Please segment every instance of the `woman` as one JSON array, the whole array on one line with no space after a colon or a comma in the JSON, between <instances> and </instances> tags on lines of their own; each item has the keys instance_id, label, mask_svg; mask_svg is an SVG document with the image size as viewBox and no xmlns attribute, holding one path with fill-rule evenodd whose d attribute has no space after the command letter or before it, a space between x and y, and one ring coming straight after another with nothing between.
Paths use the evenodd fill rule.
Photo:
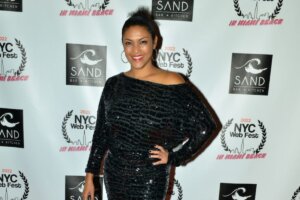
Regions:
<instances>
[{"instance_id":1,"label":"woman","mask_svg":"<svg viewBox=\"0 0 300 200\"><path fill-rule=\"evenodd\" d=\"M215 123L211 115L199 99L186 80L179 74L163 70L155 66L154 57L158 44L159 36L157 25L146 9L138 9L125 23L122 30L122 41L126 57L131 67L129 71L119 74L108 79L103 90L99 105L96 127L91 151L86 170L86 181L82 199L87 200L89 195L94 200L94 193L93 176L99 174L101 160L107 151L107 155L104 165L104 179L108 200L129 200L133 199L148 200L164 200L167 191L170 166L178 166L192 157L208 138L215 127Z\"/></svg>"}]
</instances>

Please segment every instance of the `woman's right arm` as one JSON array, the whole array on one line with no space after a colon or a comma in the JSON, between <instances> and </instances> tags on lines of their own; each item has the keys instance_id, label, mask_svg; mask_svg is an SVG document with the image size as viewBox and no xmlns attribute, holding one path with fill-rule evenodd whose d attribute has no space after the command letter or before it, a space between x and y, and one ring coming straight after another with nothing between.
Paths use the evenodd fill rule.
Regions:
<instances>
[{"instance_id":1,"label":"woman's right arm","mask_svg":"<svg viewBox=\"0 0 300 200\"><path fill-rule=\"evenodd\" d=\"M97 115L96 125L93 137L91 150L88 161L87 166L85 170L86 173L90 173L96 175L100 174L100 168L101 160L102 160L107 149L107 129L105 124L106 122L105 110L104 97L104 92L103 92L99 103Z\"/></svg>"},{"instance_id":2,"label":"woman's right arm","mask_svg":"<svg viewBox=\"0 0 300 200\"><path fill-rule=\"evenodd\" d=\"M94 175L91 173L86 173L85 180L85 182L83 194L83 200L89 200L88 197L92 197L89 199L94 200L94 196L95 190L93 182Z\"/></svg>"},{"instance_id":3,"label":"woman's right arm","mask_svg":"<svg viewBox=\"0 0 300 200\"><path fill-rule=\"evenodd\" d=\"M107 140L108 135L106 125L106 119L105 98L105 94L110 91L106 91L111 88L107 87L108 83L109 83L109 79L108 79L103 90L98 107L96 124L94 133L93 137L91 150L88 161L87 166L85 170L86 174L85 181L85 185L83 194L83 198L84 200L88 200L88 196L91 196L91 200L94 200L94 192L95 190L93 182L94 175L99 175L101 162L103 158L108 147L107 146Z\"/></svg>"}]
</instances>

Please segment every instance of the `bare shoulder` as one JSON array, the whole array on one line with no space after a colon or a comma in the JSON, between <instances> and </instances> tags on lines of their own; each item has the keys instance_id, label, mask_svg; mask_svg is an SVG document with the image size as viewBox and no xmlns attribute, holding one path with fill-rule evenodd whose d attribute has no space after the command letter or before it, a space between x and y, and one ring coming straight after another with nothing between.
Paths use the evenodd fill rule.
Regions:
<instances>
[{"instance_id":1,"label":"bare shoulder","mask_svg":"<svg viewBox=\"0 0 300 200\"><path fill-rule=\"evenodd\" d=\"M178 84L185 83L185 80L183 76L178 73L169 71L165 71L165 69L162 74L163 80L164 83L170 85L174 84Z\"/></svg>"}]
</instances>

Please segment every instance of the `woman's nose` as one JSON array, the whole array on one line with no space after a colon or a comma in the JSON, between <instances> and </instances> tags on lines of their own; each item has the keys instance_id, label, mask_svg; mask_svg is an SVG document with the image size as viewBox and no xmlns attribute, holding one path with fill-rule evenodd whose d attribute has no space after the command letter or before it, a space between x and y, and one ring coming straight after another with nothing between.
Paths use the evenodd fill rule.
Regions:
<instances>
[{"instance_id":1,"label":"woman's nose","mask_svg":"<svg viewBox=\"0 0 300 200\"><path fill-rule=\"evenodd\" d=\"M133 51L135 52L133 53L139 53L140 51L140 46L137 44L135 44L134 47Z\"/></svg>"}]
</instances>

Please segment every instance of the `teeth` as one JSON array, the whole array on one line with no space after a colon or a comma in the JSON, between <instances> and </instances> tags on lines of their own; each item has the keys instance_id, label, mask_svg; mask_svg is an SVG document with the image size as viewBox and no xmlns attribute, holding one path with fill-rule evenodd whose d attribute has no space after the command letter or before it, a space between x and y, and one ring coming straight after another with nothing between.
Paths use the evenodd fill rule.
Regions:
<instances>
[{"instance_id":1,"label":"teeth","mask_svg":"<svg viewBox=\"0 0 300 200\"><path fill-rule=\"evenodd\" d=\"M142 58L142 56L134 56L133 59L138 60Z\"/></svg>"}]
</instances>

